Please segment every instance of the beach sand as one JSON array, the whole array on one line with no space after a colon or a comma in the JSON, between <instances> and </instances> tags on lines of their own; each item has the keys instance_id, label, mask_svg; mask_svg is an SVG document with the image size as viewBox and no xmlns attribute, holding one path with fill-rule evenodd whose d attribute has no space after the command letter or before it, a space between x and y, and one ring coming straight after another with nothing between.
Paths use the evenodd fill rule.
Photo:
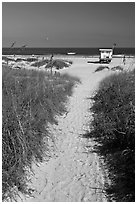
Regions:
<instances>
[{"instance_id":1,"label":"beach sand","mask_svg":"<svg viewBox=\"0 0 137 204\"><path fill-rule=\"evenodd\" d=\"M18 201L31 202L102 202L107 202L107 197L104 190L104 184L106 180L108 180L106 171L104 168L103 161L96 153L92 151L95 143L92 139L88 139L81 137L90 130L90 124L93 117L91 112L89 110L91 107L93 102L90 98L95 94L101 80L115 72L107 69L105 69L99 72L95 72L96 68L101 65L97 62L98 58L76 57L61 56L61 59L73 60L73 63L71 67L60 70L60 74L68 73L81 79L81 83L75 85L72 96L68 98L67 107L67 111L63 116L56 116L58 123L54 125L49 124L48 128L50 133L55 139L55 151L53 151L52 156L48 161L46 161L39 165L33 164L34 175L32 177L32 183L30 183L30 188L34 188L33 197L27 197L22 194ZM126 59L126 65L123 65L122 58L114 58L110 64L102 64L103 67L105 65L111 68L112 67L120 65L127 71L130 67L134 68L134 59Z\"/></svg>"}]
</instances>

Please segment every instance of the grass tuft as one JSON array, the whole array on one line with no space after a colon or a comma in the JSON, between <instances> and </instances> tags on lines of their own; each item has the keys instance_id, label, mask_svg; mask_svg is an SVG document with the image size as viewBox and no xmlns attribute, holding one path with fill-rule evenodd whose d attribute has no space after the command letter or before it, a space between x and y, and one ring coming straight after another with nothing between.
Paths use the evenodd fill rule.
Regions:
<instances>
[{"instance_id":1,"label":"grass tuft","mask_svg":"<svg viewBox=\"0 0 137 204\"><path fill-rule=\"evenodd\" d=\"M123 72L109 76L101 82L99 89L95 96L93 97L94 103L91 109L93 113L94 118L91 124L91 132L86 137L93 137L98 144L96 150L100 155L104 157L105 163L107 168L109 172L109 176L111 183L110 185L105 185L107 186L106 190L110 199L114 198L115 201L120 202L131 202L135 201L135 71L129 72Z\"/></svg>"},{"instance_id":2,"label":"grass tuft","mask_svg":"<svg viewBox=\"0 0 137 204\"><path fill-rule=\"evenodd\" d=\"M45 68L55 67L57 69L63 69L64 67L68 67L73 63L70 61L66 61L58 59L54 60L53 61L48 63Z\"/></svg>"},{"instance_id":3,"label":"grass tuft","mask_svg":"<svg viewBox=\"0 0 137 204\"><path fill-rule=\"evenodd\" d=\"M45 65L45 68L49 68L54 67L59 70L60 69L64 69L62 68L69 67L71 64L72 66L72 61L63 60L61 59L56 59L51 61L48 59L44 59L46 60L42 60L32 63L31 66L39 67Z\"/></svg>"},{"instance_id":4,"label":"grass tuft","mask_svg":"<svg viewBox=\"0 0 137 204\"><path fill-rule=\"evenodd\" d=\"M104 69L109 69L109 67L107 66L101 66L97 67L98 68L94 71L96 72L101 71Z\"/></svg>"},{"instance_id":5,"label":"grass tuft","mask_svg":"<svg viewBox=\"0 0 137 204\"><path fill-rule=\"evenodd\" d=\"M50 62L48 61L50 60L46 59L44 60L37 61L31 64L31 66L38 67L45 65Z\"/></svg>"},{"instance_id":6,"label":"grass tuft","mask_svg":"<svg viewBox=\"0 0 137 204\"><path fill-rule=\"evenodd\" d=\"M121 71L123 71L123 68L120 66L114 66L116 67L112 67L111 70L116 71L116 70Z\"/></svg>"}]
</instances>

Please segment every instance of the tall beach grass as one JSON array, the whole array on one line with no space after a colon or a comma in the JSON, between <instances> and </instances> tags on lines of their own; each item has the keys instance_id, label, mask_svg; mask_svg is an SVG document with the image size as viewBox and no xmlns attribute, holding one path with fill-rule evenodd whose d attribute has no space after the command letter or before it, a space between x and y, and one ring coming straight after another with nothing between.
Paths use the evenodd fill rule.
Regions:
<instances>
[{"instance_id":1,"label":"tall beach grass","mask_svg":"<svg viewBox=\"0 0 137 204\"><path fill-rule=\"evenodd\" d=\"M94 118L91 124L91 132L88 134L86 136L94 139L98 144L96 148L97 153L103 156L108 174L109 174L110 184L106 184L106 191L111 202L114 200L118 202L131 202L135 201L135 70L128 72L122 72L118 74L114 74L104 79L101 83L98 91L92 99L94 102L93 107L90 109L93 113Z\"/></svg>"},{"instance_id":2,"label":"tall beach grass","mask_svg":"<svg viewBox=\"0 0 137 204\"><path fill-rule=\"evenodd\" d=\"M31 164L33 160L42 161L45 153L49 151L48 146L48 139L49 135L47 129L47 123L56 123L55 115L62 114L65 110L65 103L67 99L72 93L72 89L75 83L80 81L73 77L66 75L57 76L51 75L44 71L28 70L14 70L7 67L9 66L3 66L2 79L2 91L3 89L2 98L2 150L2 189L3 201L9 197L13 198L13 191L12 191L15 187L23 193L28 193L26 183L25 169L27 167L31 168Z\"/></svg>"}]
</instances>

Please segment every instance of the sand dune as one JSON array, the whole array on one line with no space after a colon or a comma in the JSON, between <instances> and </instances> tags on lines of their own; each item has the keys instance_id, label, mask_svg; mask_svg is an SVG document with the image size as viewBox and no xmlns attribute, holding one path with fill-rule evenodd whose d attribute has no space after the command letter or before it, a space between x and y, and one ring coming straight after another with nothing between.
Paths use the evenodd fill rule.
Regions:
<instances>
[{"instance_id":1,"label":"sand dune","mask_svg":"<svg viewBox=\"0 0 137 204\"><path fill-rule=\"evenodd\" d=\"M89 100L90 97L95 94L99 84L99 82L105 77L115 72L105 69L99 72L95 72L96 68L101 65L97 63L87 63L91 58L83 58L78 57L72 58L66 58L73 61L72 67L60 70L60 74L66 73L80 78L81 84L75 86L72 95L69 99L67 104L67 112L62 116L57 117L58 124L54 125L49 124L48 128L50 133L55 139L55 151L51 152L52 157L38 166L34 164L33 169L35 174L32 177L32 183L30 183L30 187L34 189L33 197L26 197L21 195L22 201L27 202L83 202L106 202L107 198L104 189L104 182L107 178L107 174L104 169L103 162L96 153L91 151L95 144L92 139L88 139L81 137L89 130L89 126L92 118L92 114L89 110L93 101ZM127 69L132 65L134 66L133 59L129 59L126 61L126 65L123 65L122 58L113 59L111 63L106 66L112 67L120 65ZM91 60L96 62L96 58Z\"/></svg>"}]
</instances>

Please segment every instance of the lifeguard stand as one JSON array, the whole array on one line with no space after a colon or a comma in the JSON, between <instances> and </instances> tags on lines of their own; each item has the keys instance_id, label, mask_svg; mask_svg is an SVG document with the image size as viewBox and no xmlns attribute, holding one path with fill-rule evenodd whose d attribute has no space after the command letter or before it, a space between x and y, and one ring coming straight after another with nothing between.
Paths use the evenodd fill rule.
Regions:
<instances>
[{"instance_id":1,"label":"lifeguard stand","mask_svg":"<svg viewBox=\"0 0 137 204\"><path fill-rule=\"evenodd\" d=\"M100 55L99 60L100 58L100 63L110 63L112 59L113 49L99 49Z\"/></svg>"}]
</instances>

